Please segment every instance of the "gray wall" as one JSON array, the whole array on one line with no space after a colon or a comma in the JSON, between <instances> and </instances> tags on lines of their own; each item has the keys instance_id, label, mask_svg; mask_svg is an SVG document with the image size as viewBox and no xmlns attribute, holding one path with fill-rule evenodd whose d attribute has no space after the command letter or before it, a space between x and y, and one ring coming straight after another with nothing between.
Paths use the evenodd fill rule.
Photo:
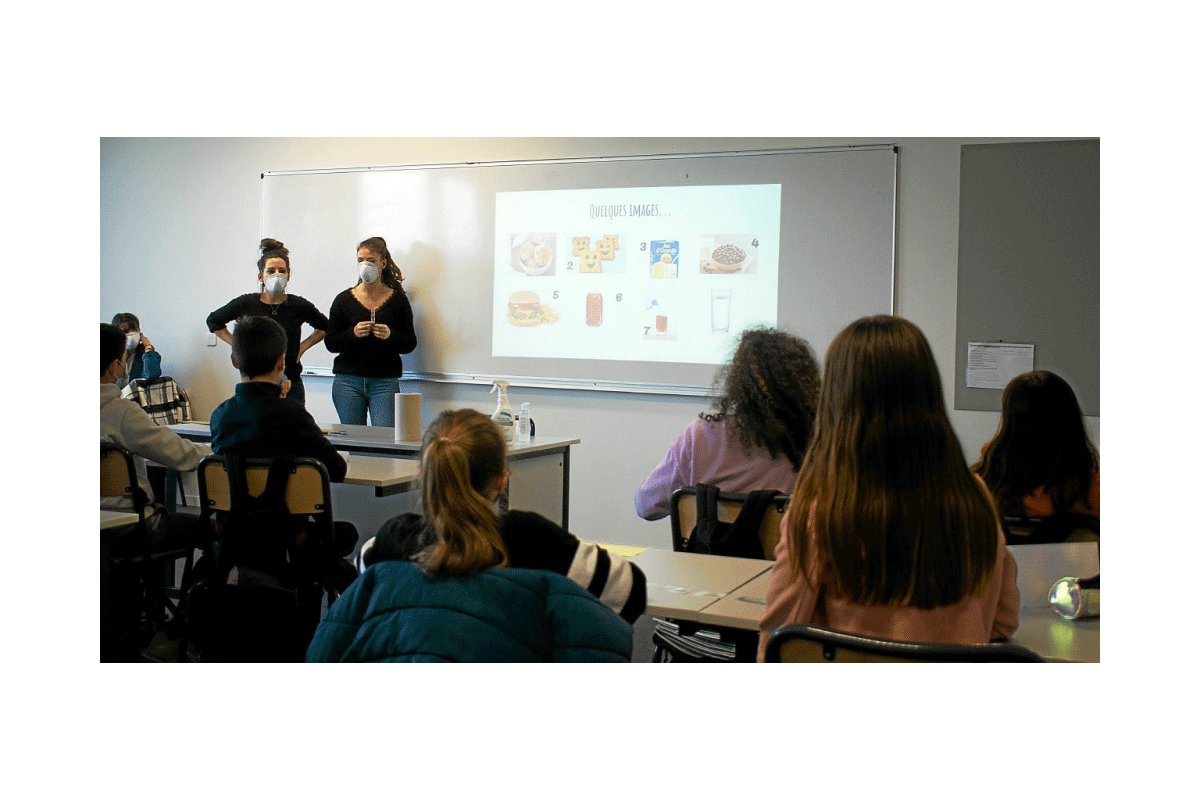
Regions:
<instances>
[{"instance_id":1,"label":"gray wall","mask_svg":"<svg viewBox=\"0 0 1200 799\"><path fill-rule=\"evenodd\" d=\"M332 167L722 151L885 142L899 144L896 311L920 326L931 342L943 376L948 407L953 405L951 372L955 358L959 147L994 139L848 139L613 139L101 139L100 319L107 322L115 312L133 311L163 356L164 370L187 388L201 419L232 392L237 379L226 345L205 346L205 315L229 299L227 290L213 287L204 276L231 269L246 275L246 291L253 290L260 217L261 172ZM669 546L668 521L644 522L633 513L632 494L678 432L708 405L701 399L526 389L510 399L531 402L540 432L582 438L572 457L571 529L583 538L635 545ZM453 406L474 407L490 413L494 405L483 387L426 384L421 387L427 412ZM998 413L951 410L951 416L969 461L996 429ZM326 382L307 381L309 409L319 421L336 421ZM297 271L288 289L304 295L304 275ZM1089 419L1090 431L1099 445L1099 417Z\"/></svg>"}]
</instances>

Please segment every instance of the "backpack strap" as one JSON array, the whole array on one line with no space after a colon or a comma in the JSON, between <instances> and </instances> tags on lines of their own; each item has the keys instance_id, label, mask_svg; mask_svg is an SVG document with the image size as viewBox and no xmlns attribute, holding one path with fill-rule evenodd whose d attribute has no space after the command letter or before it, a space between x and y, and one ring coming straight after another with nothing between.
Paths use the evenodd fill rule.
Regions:
<instances>
[{"instance_id":1,"label":"backpack strap","mask_svg":"<svg viewBox=\"0 0 1200 799\"><path fill-rule=\"evenodd\" d=\"M697 502L697 518L696 523L686 543L685 551L703 554L711 554L710 541L719 523L718 512L718 503L720 496L720 488L714 485L702 483L695 485Z\"/></svg>"},{"instance_id":2,"label":"backpack strap","mask_svg":"<svg viewBox=\"0 0 1200 799\"><path fill-rule=\"evenodd\" d=\"M736 519L727 527L720 529L708 542L713 554L763 559L764 555L758 533L764 515L770 508L778 495L784 493L777 490L756 490L749 493L744 501Z\"/></svg>"}]
</instances>

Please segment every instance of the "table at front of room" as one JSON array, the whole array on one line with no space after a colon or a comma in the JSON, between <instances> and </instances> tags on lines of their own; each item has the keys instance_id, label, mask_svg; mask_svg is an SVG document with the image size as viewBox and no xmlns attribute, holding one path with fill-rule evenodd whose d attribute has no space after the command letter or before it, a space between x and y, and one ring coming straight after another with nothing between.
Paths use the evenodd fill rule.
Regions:
<instances>
[{"instance_id":1,"label":"table at front of room","mask_svg":"<svg viewBox=\"0 0 1200 799\"><path fill-rule=\"evenodd\" d=\"M536 435L531 441L510 444L508 448L509 469L511 474L506 500L508 505L517 509L535 511L550 519L561 519L562 527L569 528L570 447L581 442L579 438L556 438ZM418 458L420 450L420 441L395 442L394 428L356 425L322 424L322 429L336 449L352 456L356 455L408 460ZM171 429L185 439L207 443L212 440L208 423L187 422L170 425ZM376 486L376 496L390 496L398 491L410 488L398 489ZM402 477L397 484L405 482Z\"/></svg>"},{"instance_id":2,"label":"table at front of room","mask_svg":"<svg viewBox=\"0 0 1200 799\"><path fill-rule=\"evenodd\" d=\"M707 625L755 631L766 608L766 597L773 561L722 557L648 549L630 558L646 573L648 584L647 614L699 622ZM1100 622L1098 618L1074 621L1064 619L1048 605L1021 606L1017 631L1012 640L1050 661L1075 662L1100 662Z\"/></svg>"}]
</instances>

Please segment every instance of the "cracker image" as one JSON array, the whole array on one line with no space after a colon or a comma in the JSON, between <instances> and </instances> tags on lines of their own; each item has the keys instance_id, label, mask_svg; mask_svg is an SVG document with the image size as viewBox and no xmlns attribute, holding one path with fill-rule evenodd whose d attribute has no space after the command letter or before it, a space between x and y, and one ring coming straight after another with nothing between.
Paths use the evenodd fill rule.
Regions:
<instances>
[{"instance_id":1,"label":"cracker image","mask_svg":"<svg viewBox=\"0 0 1200 799\"><path fill-rule=\"evenodd\" d=\"M581 257L590 250L590 237L585 236L583 237L573 237L572 242L572 254L577 257Z\"/></svg>"},{"instance_id":2,"label":"cracker image","mask_svg":"<svg viewBox=\"0 0 1200 799\"><path fill-rule=\"evenodd\" d=\"M607 236L597 241L596 247L596 251L600 253L602 260L613 260L615 257L613 243Z\"/></svg>"},{"instance_id":3,"label":"cracker image","mask_svg":"<svg viewBox=\"0 0 1200 799\"><path fill-rule=\"evenodd\" d=\"M619 249L619 236L615 234L607 234L601 238L597 245L598 249L601 242L609 242L611 245L611 249L615 251Z\"/></svg>"},{"instance_id":4,"label":"cracker image","mask_svg":"<svg viewBox=\"0 0 1200 799\"><path fill-rule=\"evenodd\" d=\"M602 254L598 251L591 250L583 253L579 256L581 260L579 273L598 273L602 272Z\"/></svg>"}]
</instances>

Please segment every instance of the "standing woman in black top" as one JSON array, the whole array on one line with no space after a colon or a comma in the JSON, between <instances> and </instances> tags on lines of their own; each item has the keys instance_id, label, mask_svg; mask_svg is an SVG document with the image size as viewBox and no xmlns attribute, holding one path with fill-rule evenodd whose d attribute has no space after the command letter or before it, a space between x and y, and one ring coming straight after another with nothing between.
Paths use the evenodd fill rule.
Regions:
<instances>
[{"instance_id":1,"label":"standing woman in black top","mask_svg":"<svg viewBox=\"0 0 1200 799\"><path fill-rule=\"evenodd\" d=\"M241 295L210 314L206 321L208 329L224 341L231 344L232 336L226 325L242 316L270 316L283 327L287 336L285 367L284 396L305 405L305 393L301 375L302 368L301 359L306 351L325 337L329 319L310 302L299 295L289 295L285 290L290 277L290 263L286 247L276 239L264 238L260 244L261 255L257 263L260 292ZM307 338L301 339L301 328L306 323L314 329Z\"/></svg>"},{"instance_id":2,"label":"standing woman in black top","mask_svg":"<svg viewBox=\"0 0 1200 799\"><path fill-rule=\"evenodd\" d=\"M393 395L399 391L398 377L404 372L400 356L415 350L416 341L411 304L401 285L403 277L391 256L382 237L371 237L360 243L357 252L359 283L336 296L331 307L326 347L338 356L333 361L334 380L332 398L342 424L366 425L368 410L372 426L395 427Z\"/></svg>"}]
</instances>

